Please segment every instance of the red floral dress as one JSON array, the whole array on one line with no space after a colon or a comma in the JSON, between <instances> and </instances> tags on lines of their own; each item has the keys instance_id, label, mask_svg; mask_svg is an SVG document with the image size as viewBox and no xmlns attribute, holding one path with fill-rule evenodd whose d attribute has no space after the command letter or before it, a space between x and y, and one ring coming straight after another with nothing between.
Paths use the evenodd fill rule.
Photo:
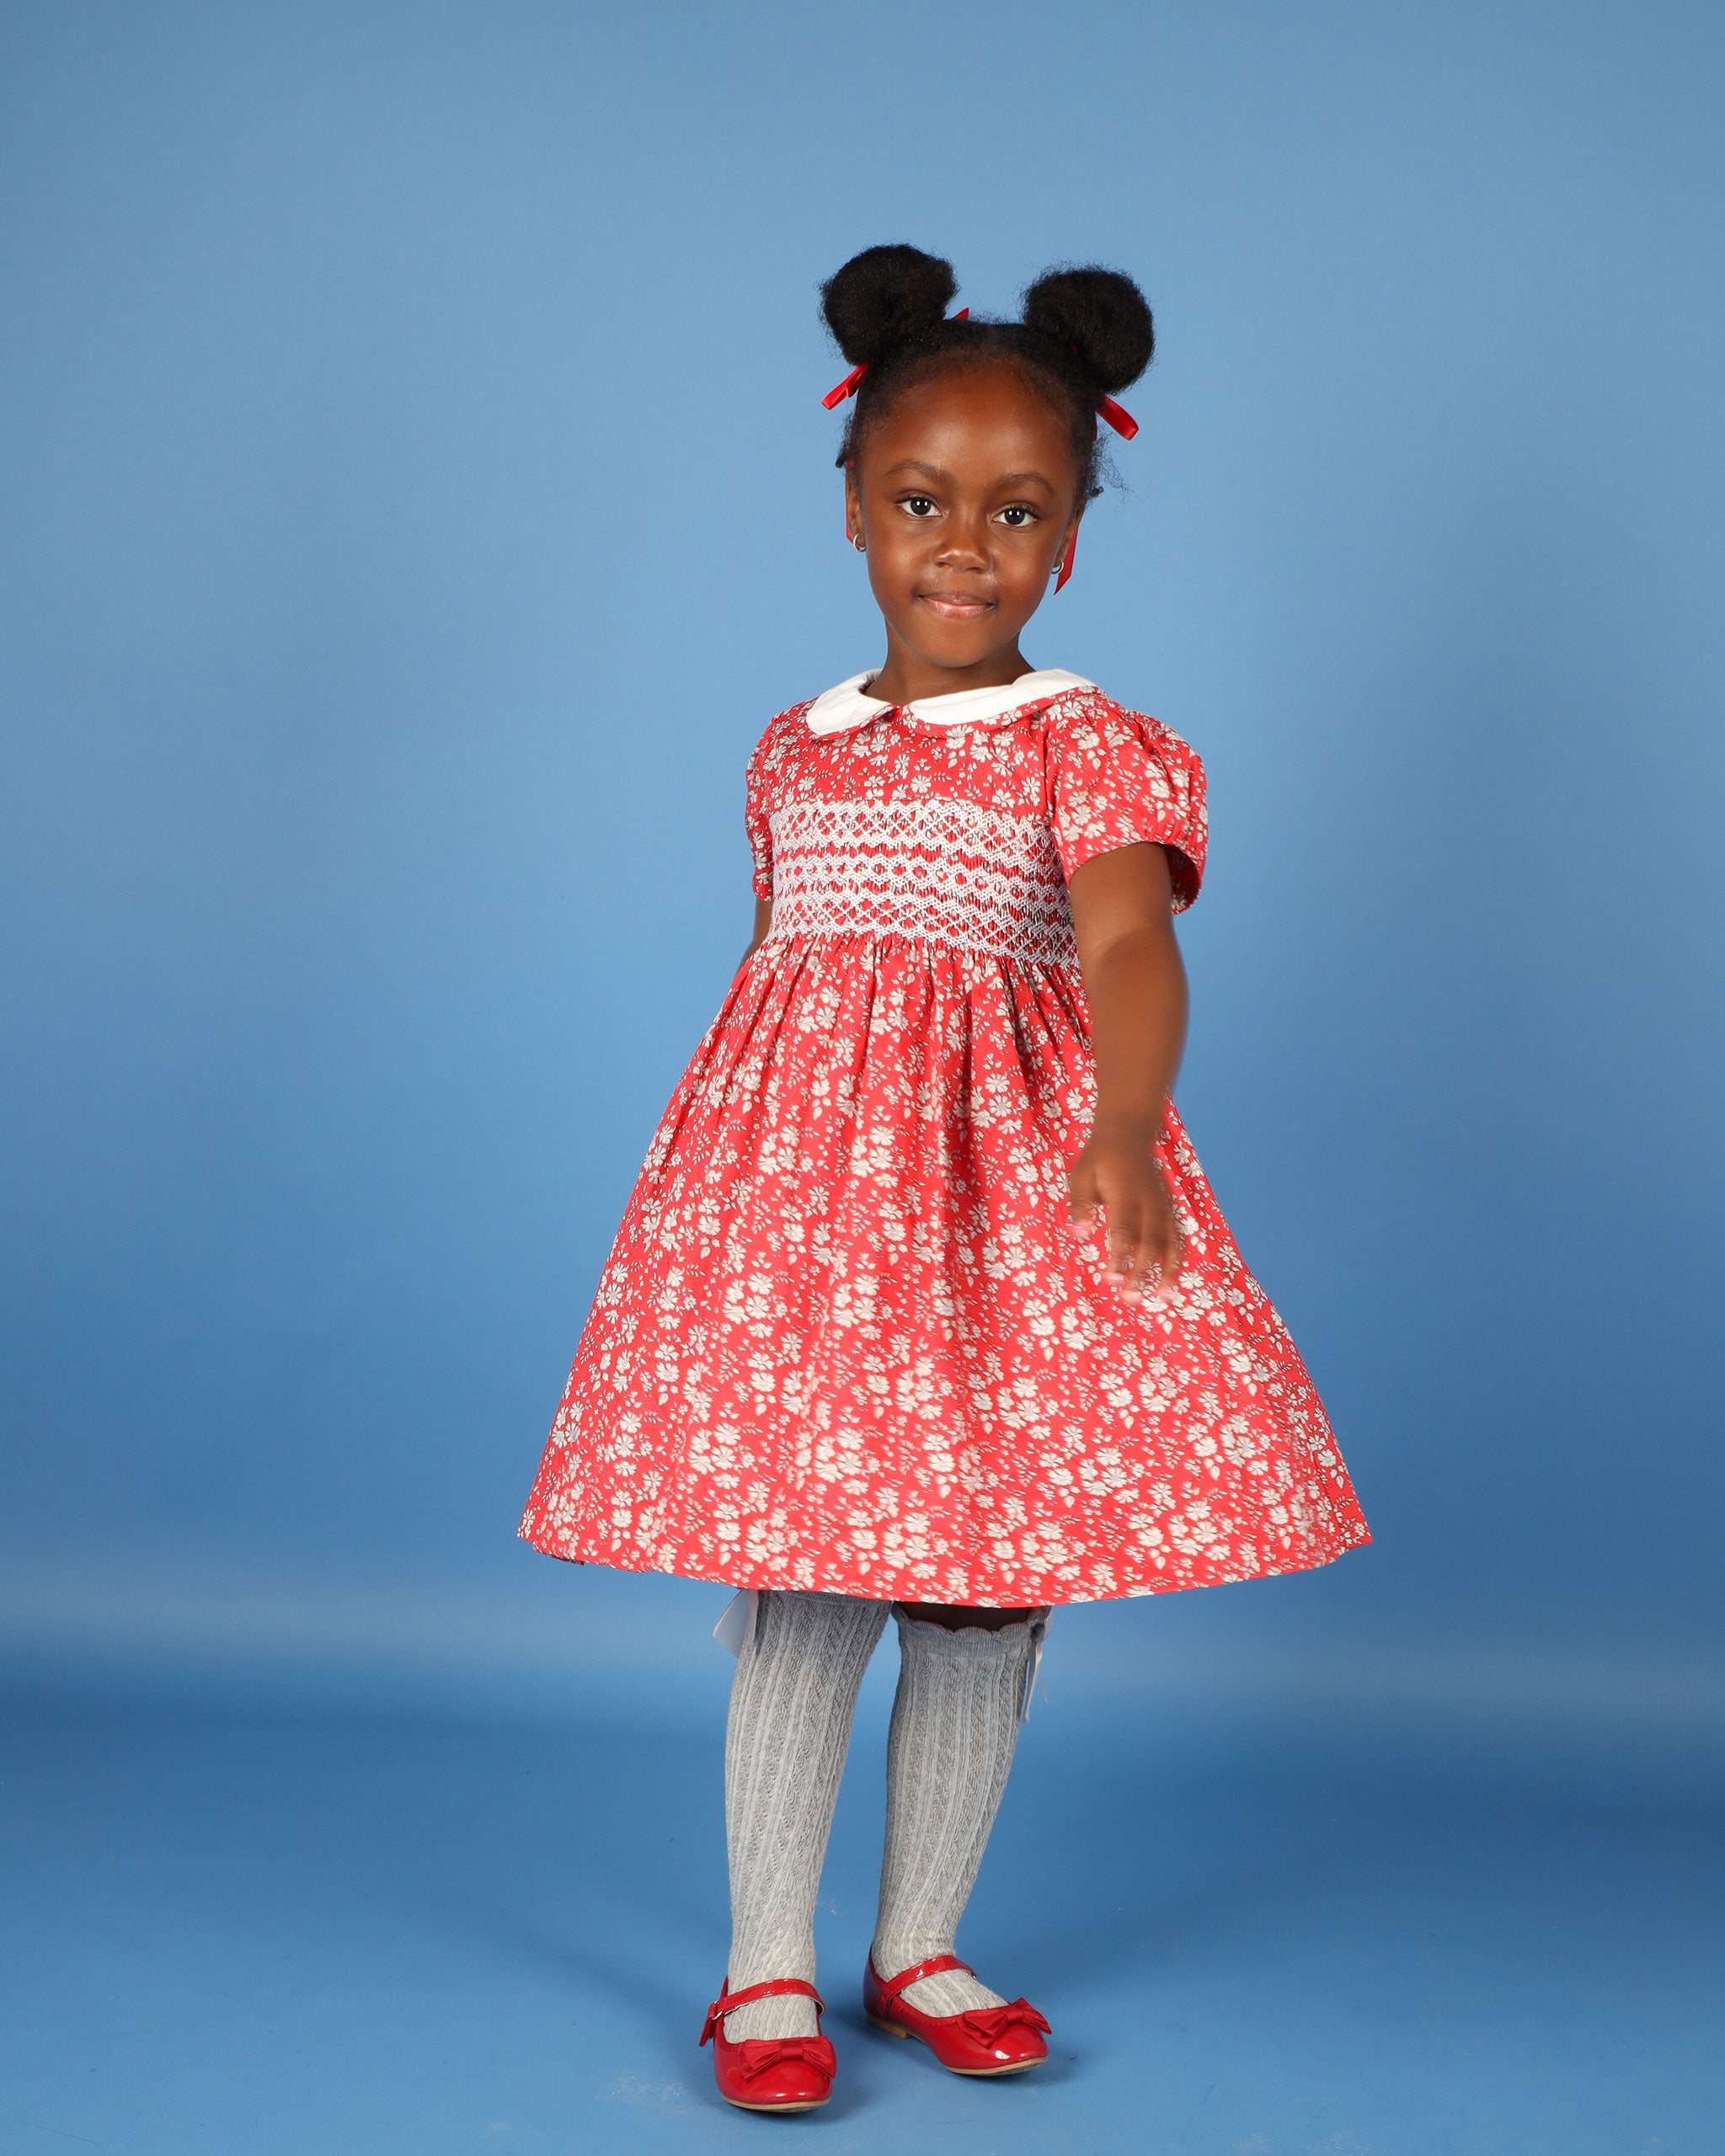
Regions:
<instances>
[{"instance_id":1,"label":"red floral dress","mask_svg":"<svg viewBox=\"0 0 1725 2156\"><path fill-rule=\"evenodd\" d=\"M975 696L887 709L844 687L773 719L750 764L747 817L760 895L775 901L770 936L740 972L664 1116L608 1260L520 1532L559 1557L761 1587L991 1606L1054 1604L1192 1587L1320 1565L1370 1537L1320 1401L1284 1325L1241 1259L1172 1104L1157 1154L1187 1236L1187 1266L1167 1307L1127 1305L1102 1277L1103 1238L1067 1227L1065 1171L1088 1135L1094 1074L1065 880L1092 856L1140 841L1167 847L1178 907L1197 895L1206 847L1203 767L1179 737L1070 675L1027 676L980 718L946 716ZM814 730L836 698L840 729Z\"/></svg>"}]
</instances>

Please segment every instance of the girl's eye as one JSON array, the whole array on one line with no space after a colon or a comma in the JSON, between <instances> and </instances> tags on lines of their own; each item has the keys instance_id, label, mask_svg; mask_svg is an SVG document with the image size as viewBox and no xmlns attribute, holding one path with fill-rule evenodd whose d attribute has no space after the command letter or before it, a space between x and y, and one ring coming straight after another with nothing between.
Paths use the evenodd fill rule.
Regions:
<instances>
[{"instance_id":1,"label":"girl's eye","mask_svg":"<svg viewBox=\"0 0 1725 2156\"><path fill-rule=\"evenodd\" d=\"M1009 504L999 513L1003 520L1011 528L1020 529L1036 520L1036 514L1028 504Z\"/></svg>"},{"instance_id":2,"label":"girl's eye","mask_svg":"<svg viewBox=\"0 0 1725 2156\"><path fill-rule=\"evenodd\" d=\"M921 518L936 513L936 505L930 498L916 495L904 499L903 504L913 516Z\"/></svg>"}]
</instances>

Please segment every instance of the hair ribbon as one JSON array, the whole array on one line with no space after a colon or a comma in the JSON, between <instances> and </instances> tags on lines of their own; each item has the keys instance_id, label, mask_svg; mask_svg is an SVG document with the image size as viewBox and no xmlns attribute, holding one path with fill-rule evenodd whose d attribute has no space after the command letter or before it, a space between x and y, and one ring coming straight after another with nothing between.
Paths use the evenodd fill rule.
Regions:
<instances>
[{"instance_id":1,"label":"hair ribbon","mask_svg":"<svg viewBox=\"0 0 1725 2156\"><path fill-rule=\"evenodd\" d=\"M856 393L868 371L868 362L857 366L840 382L822 398L822 404L829 410L835 409L847 398Z\"/></svg>"},{"instance_id":2,"label":"hair ribbon","mask_svg":"<svg viewBox=\"0 0 1725 2156\"><path fill-rule=\"evenodd\" d=\"M1140 430L1138 423L1126 409L1111 397L1103 396L1097 405L1099 414L1124 440L1132 440ZM825 408L833 410L858 392L870 366L868 361L858 365L820 399ZM955 322L968 318L969 311L967 307L948 319Z\"/></svg>"},{"instance_id":3,"label":"hair ribbon","mask_svg":"<svg viewBox=\"0 0 1725 2156\"><path fill-rule=\"evenodd\" d=\"M864 361L852 369L849 374L822 398L823 407L832 411L849 398L857 392L871 364ZM969 311L967 307L948 319L955 322L968 318Z\"/></svg>"}]
</instances>

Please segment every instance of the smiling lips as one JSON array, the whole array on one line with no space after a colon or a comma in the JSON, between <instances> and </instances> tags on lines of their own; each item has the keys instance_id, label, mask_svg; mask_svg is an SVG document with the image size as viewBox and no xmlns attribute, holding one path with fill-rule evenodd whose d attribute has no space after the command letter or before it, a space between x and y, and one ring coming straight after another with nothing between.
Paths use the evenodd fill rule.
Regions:
<instances>
[{"instance_id":1,"label":"smiling lips","mask_svg":"<svg viewBox=\"0 0 1725 2156\"><path fill-rule=\"evenodd\" d=\"M919 600L945 617L958 620L975 619L994 609L996 602L970 593L937 590L916 594Z\"/></svg>"}]
</instances>

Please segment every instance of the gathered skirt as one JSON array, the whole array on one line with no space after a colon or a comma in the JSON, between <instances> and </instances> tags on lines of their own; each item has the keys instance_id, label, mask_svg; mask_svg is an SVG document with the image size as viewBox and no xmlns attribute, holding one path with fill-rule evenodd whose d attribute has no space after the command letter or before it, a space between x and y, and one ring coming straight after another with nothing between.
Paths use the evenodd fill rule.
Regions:
<instances>
[{"instance_id":1,"label":"gathered skirt","mask_svg":"<svg viewBox=\"0 0 1725 2156\"><path fill-rule=\"evenodd\" d=\"M665 1113L610 1254L520 1531L558 1557L754 1586L1010 1608L1154 1593L1315 1566L1370 1537L1322 1404L1283 1322L1244 1264L1172 1105L1157 1155L1188 1239L1185 1267L1163 1306L1127 1304L1103 1277L1103 1233L1068 1225L1065 1172L1087 1138L1095 1094L1087 1011L1076 969L978 955L909 936L843 935L772 937L744 966Z\"/></svg>"}]
</instances>

